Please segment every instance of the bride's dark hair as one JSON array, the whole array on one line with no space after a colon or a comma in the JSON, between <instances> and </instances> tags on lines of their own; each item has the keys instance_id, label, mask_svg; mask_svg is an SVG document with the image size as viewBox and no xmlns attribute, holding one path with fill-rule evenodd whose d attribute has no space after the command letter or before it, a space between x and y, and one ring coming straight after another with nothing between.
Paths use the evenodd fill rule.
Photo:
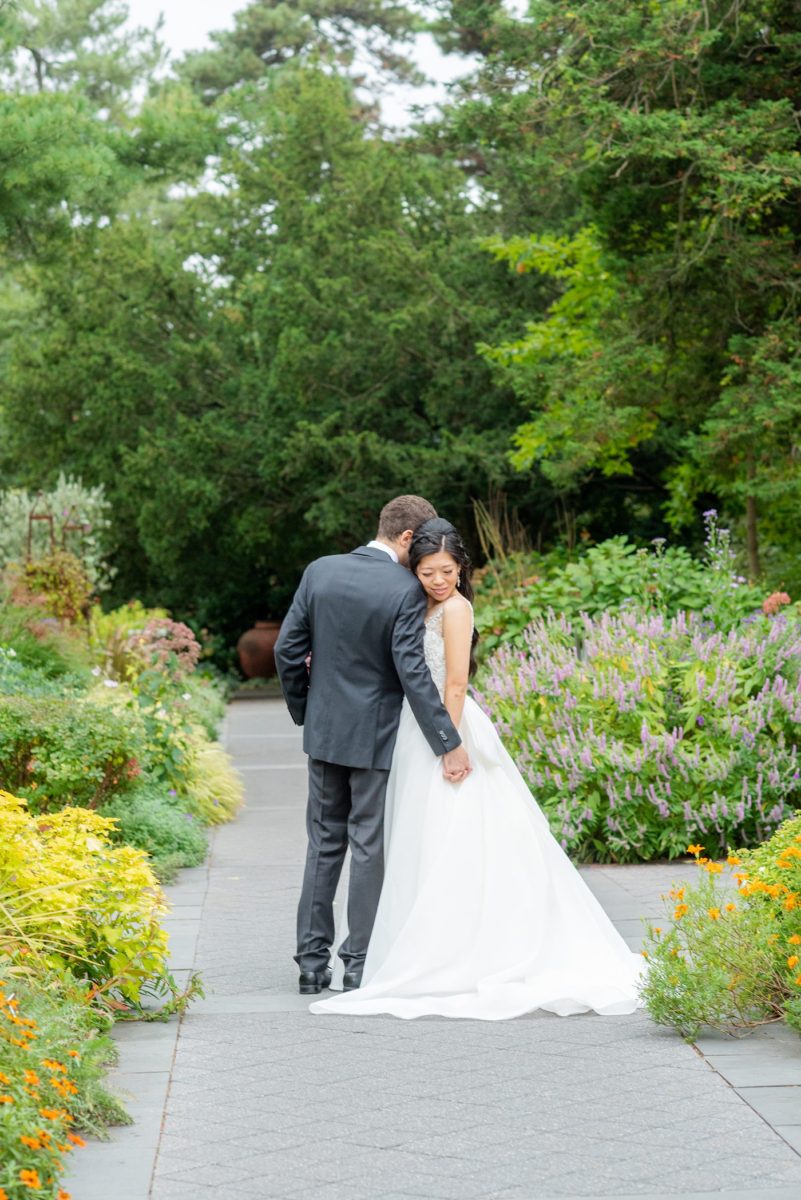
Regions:
<instances>
[{"instance_id":1,"label":"bride's dark hair","mask_svg":"<svg viewBox=\"0 0 801 1200\"><path fill-rule=\"evenodd\" d=\"M409 547L409 567L415 575L420 562L426 557L441 552L447 552L456 562L459 569L459 581L456 588L467 600L472 602L474 594L471 582L472 565L462 537L453 525L443 518L436 517L426 521L416 529ZM474 626L472 640L470 662L470 675L474 673L477 666L474 655L474 649L479 637Z\"/></svg>"}]
</instances>

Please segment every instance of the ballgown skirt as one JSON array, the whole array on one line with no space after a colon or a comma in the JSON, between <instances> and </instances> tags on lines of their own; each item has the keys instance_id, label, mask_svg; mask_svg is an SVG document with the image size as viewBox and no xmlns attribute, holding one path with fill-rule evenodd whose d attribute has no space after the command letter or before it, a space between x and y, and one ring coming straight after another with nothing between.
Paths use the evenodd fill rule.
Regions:
<instances>
[{"instance_id":1,"label":"ballgown skirt","mask_svg":"<svg viewBox=\"0 0 801 1200\"><path fill-rule=\"evenodd\" d=\"M606 1015L628 1014L639 1006L638 987L644 964L642 957L631 952L550 831L548 823L483 710L468 697L459 729L474 769L461 785L443 779L441 762L432 753L406 702L403 706L387 794L385 824L386 863L384 883L360 989L312 1003L311 1012L323 1014L392 1014L406 1019L425 1015L500 1020L541 1009L563 1016L590 1011Z\"/></svg>"}]
</instances>

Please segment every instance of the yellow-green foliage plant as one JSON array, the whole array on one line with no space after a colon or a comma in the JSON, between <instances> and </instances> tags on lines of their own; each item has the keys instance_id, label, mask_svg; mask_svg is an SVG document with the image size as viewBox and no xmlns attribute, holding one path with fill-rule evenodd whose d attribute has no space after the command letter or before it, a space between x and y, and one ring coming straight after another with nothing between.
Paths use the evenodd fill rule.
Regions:
<instances>
[{"instance_id":1,"label":"yellow-green foliage plant","mask_svg":"<svg viewBox=\"0 0 801 1200\"><path fill-rule=\"evenodd\" d=\"M28 812L24 801L0 790L0 970L5 962L18 965L21 957L42 968L89 982L95 1002L138 1004L144 987L175 991L167 969L167 935L160 925L168 905L144 853L127 846L112 846L110 839L115 822L92 811L71 807L37 817Z\"/></svg>"},{"instance_id":2,"label":"yellow-green foliage plant","mask_svg":"<svg viewBox=\"0 0 801 1200\"><path fill-rule=\"evenodd\" d=\"M695 886L673 887L665 897L669 908L664 926L649 925L644 952L648 964L643 989L644 1000L655 1021L675 1028L690 1040L706 1027L734 1033L762 1024L783 1019L801 1033L801 813L784 822L772 837L755 849L730 853L726 865L707 859L700 844L687 847L695 857L701 875Z\"/></svg>"},{"instance_id":3,"label":"yellow-green foliage plant","mask_svg":"<svg viewBox=\"0 0 801 1200\"><path fill-rule=\"evenodd\" d=\"M184 805L206 824L219 824L232 819L243 803L244 791L242 780L235 770L229 756L219 743L210 741L197 730L189 738L179 793Z\"/></svg>"}]
</instances>

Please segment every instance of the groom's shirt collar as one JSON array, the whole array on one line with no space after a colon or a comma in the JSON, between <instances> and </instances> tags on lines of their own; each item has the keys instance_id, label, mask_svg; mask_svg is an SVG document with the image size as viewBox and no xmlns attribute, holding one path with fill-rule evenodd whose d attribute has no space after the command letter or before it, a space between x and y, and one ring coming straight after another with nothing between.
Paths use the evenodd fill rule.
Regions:
<instances>
[{"instance_id":1,"label":"groom's shirt collar","mask_svg":"<svg viewBox=\"0 0 801 1200\"><path fill-rule=\"evenodd\" d=\"M367 543L367 547L370 548L378 549L385 552L395 563L399 563L398 555L392 547L381 541L374 539Z\"/></svg>"}]
</instances>

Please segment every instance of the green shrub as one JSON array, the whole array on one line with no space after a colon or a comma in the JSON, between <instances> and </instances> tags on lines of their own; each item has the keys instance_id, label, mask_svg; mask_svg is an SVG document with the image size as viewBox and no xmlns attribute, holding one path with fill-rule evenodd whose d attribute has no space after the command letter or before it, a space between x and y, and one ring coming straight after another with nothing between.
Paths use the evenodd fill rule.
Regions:
<instances>
[{"instance_id":1,"label":"green shrub","mask_svg":"<svg viewBox=\"0 0 801 1200\"><path fill-rule=\"evenodd\" d=\"M146 751L143 726L134 713L122 715L103 703L83 695L29 696L24 695L7 696L0 707L0 786L26 797L37 811L51 811L65 805L80 805L95 809L112 795L129 790L140 773Z\"/></svg>"},{"instance_id":2,"label":"green shrub","mask_svg":"<svg viewBox=\"0 0 801 1200\"><path fill-rule=\"evenodd\" d=\"M111 834L114 842L122 842L144 851L150 856L153 869L163 882L172 878L178 868L196 866L204 860L208 845L207 836L198 819L191 814L178 810L170 800L154 790L140 788L128 796L116 798L103 808L102 815L115 819L117 829Z\"/></svg>"},{"instance_id":3,"label":"green shrub","mask_svg":"<svg viewBox=\"0 0 801 1200\"><path fill-rule=\"evenodd\" d=\"M64 630L55 618L43 618L39 610L13 603L7 589L0 583L0 644L7 652L12 651L21 664L54 679L72 675L87 679L91 663L88 646L84 638L76 632Z\"/></svg>"},{"instance_id":4,"label":"green shrub","mask_svg":"<svg viewBox=\"0 0 801 1200\"><path fill-rule=\"evenodd\" d=\"M694 559L684 547L666 547L660 539L654 547L637 549L625 536L611 538L586 550L576 560L565 562L563 551L543 556L515 556L499 568L479 572L476 606L476 623L483 657L507 641L519 646L527 624L550 609L572 617L618 611L632 605L672 616L683 610L702 613L725 631L760 608L765 591L747 584L736 572L727 533L710 516L707 522L707 540L704 560Z\"/></svg>"},{"instance_id":5,"label":"green shrub","mask_svg":"<svg viewBox=\"0 0 801 1200\"><path fill-rule=\"evenodd\" d=\"M733 881L719 863L707 859L700 844L689 848L697 857L701 873L697 886L683 888L674 886L666 897L668 907L664 926L649 925L644 953L648 964L642 995L653 1018L693 1039L704 1026L730 1032L782 1018L801 1033L801 813L786 821L770 839L754 850L729 855Z\"/></svg>"},{"instance_id":6,"label":"green shrub","mask_svg":"<svg viewBox=\"0 0 801 1200\"><path fill-rule=\"evenodd\" d=\"M34 600L40 601L48 614L64 622L75 624L83 621L88 617L90 610L91 582L80 560L73 554L64 550L57 550L49 554L26 564L21 577Z\"/></svg>"}]
</instances>

